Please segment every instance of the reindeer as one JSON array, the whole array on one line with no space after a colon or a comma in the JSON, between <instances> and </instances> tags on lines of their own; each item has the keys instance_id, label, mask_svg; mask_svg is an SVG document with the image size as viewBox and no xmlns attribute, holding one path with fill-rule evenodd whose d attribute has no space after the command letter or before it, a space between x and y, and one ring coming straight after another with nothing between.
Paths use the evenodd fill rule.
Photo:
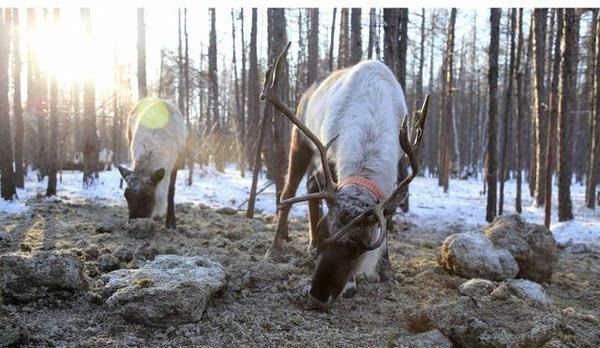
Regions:
<instances>
[{"instance_id":1,"label":"reindeer","mask_svg":"<svg viewBox=\"0 0 600 348\"><path fill-rule=\"evenodd\" d=\"M347 69L336 71L318 85L308 89L299 102L297 116L278 98L274 88L278 78L279 67L289 48L289 42L267 73L261 99L266 99L295 125L290 146L288 175L281 195L278 209L277 230L269 255L280 255L288 238L288 216L292 204L308 200L309 207L310 246L317 249L317 263L309 292L311 302L320 307L330 305L342 292L346 298L356 293L355 275L362 274L370 281L385 280L384 270L390 266L387 256L387 234L392 225L391 216L404 198L402 191L418 173L418 149L421 142L428 104L428 96L420 112L415 113L414 139L412 143L408 139L407 116L401 122L400 117L408 112L403 91L392 72L382 62L366 61ZM413 172L397 184L397 167L402 151L407 155ZM308 180L308 192L306 196L294 197L298 185L311 164L319 171ZM327 202L327 215L321 216L320 200Z\"/></svg>"},{"instance_id":2,"label":"reindeer","mask_svg":"<svg viewBox=\"0 0 600 348\"><path fill-rule=\"evenodd\" d=\"M128 120L128 137L133 165L133 170L118 165L119 172L128 184L124 194L128 204L129 218L147 218L166 214L166 228L176 228L174 205L174 199L177 170L183 167L186 142L188 132L183 116L175 106L161 99L144 99L135 106L130 113Z\"/></svg>"}]
</instances>

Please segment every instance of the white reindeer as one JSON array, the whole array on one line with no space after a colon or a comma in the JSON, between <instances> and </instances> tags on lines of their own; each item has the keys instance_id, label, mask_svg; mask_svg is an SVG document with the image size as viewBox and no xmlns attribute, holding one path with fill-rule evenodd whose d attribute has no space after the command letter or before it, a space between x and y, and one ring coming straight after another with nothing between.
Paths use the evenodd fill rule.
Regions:
<instances>
[{"instance_id":1,"label":"white reindeer","mask_svg":"<svg viewBox=\"0 0 600 348\"><path fill-rule=\"evenodd\" d=\"M129 218L145 218L166 215L166 228L175 228L174 198L177 170L183 167L186 141L188 133L184 118L177 107L161 99L144 99L135 106L130 113L128 120L128 137L133 165L131 170L124 167L118 166L120 172L127 183L125 197L128 203Z\"/></svg>"},{"instance_id":2,"label":"white reindeer","mask_svg":"<svg viewBox=\"0 0 600 348\"><path fill-rule=\"evenodd\" d=\"M391 225L391 216L403 199L402 190L418 172L417 154L427 110L427 100L415 117L415 136L413 144L409 143L406 118L401 122L401 116L408 114L403 91L392 72L383 64L377 61L365 61L347 69L336 71L319 84L310 88L303 96L298 106L297 117L279 98L274 91L280 61L286 54L289 43L275 62L275 68L268 71L262 95L295 124L290 147L288 175L282 192L278 215L277 230L270 255L281 253L288 237L287 224L288 216L292 203L308 200L311 247L316 247L318 258L309 293L314 304L326 306L336 299L343 290L345 297L355 294L355 274L364 274L368 280L384 280L384 269L390 265L387 256L387 232ZM409 158L413 173L397 184L397 167L403 150ZM301 197L293 197L300 182L311 165L320 171L309 180L308 195ZM322 217L320 202L323 198L328 206L327 216Z\"/></svg>"}]
</instances>

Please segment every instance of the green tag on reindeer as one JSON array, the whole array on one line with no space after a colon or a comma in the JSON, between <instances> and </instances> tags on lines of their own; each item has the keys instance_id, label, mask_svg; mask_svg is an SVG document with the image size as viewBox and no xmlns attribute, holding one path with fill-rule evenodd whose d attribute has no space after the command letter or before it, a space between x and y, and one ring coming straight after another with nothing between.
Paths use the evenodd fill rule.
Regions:
<instances>
[{"instance_id":1,"label":"green tag on reindeer","mask_svg":"<svg viewBox=\"0 0 600 348\"><path fill-rule=\"evenodd\" d=\"M136 108L138 110L139 120L140 124L148 128L157 129L164 128L167 124L169 120L169 109L167 105L163 100L154 98L146 98L139 102Z\"/></svg>"}]
</instances>

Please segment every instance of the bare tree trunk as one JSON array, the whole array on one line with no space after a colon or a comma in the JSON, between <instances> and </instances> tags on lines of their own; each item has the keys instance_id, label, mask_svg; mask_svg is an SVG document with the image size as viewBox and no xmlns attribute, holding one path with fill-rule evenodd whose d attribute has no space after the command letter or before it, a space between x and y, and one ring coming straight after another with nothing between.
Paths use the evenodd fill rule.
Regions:
<instances>
[{"instance_id":1,"label":"bare tree trunk","mask_svg":"<svg viewBox=\"0 0 600 348\"><path fill-rule=\"evenodd\" d=\"M265 150L265 163L267 167L267 176L276 182L276 192L281 192L284 183L288 157L287 153L290 135L290 126L286 119L280 115L274 115L275 110L272 105L266 104L264 110L264 114L267 122L273 125L268 127L265 136L265 141L270 141L272 145ZM287 43L286 26L286 21L284 9L268 9L268 15L269 21L268 25L269 43L269 61L274 62L279 53L281 52ZM275 86L278 95L282 96L282 101L287 104L289 90L288 67L285 62L281 66L280 78Z\"/></svg>"},{"instance_id":2,"label":"bare tree trunk","mask_svg":"<svg viewBox=\"0 0 600 348\"><path fill-rule=\"evenodd\" d=\"M554 45L550 42L548 49L553 50L553 56L548 57L552 64L548 69L552 68L552 72L550 82L549 107L548 138L546 142L546 158L545 185L544 192L545 196L544 201L545 215L544 224L548 229L550 226L551 218L552 176L554 168L554 144L556 140L556 122L558 115L557 110L559 94L558 88L561 64L561 59L560 48L563 31L563 9L553 9L553 16L556 20L557 32Z\"/></svg>"},{"instance_id":3,"label":"bare tree trunk","mask_svg":"<svg viewBox=\"0 0 600 348\"><path fill-rule=\"evenodd\" d=\"M487 198L486 221L492 222L497 213L496 204L496 196L497 174L496 162L497 150L497 136L496 131L498 108L497 98L498 78L498 62L499 40L499 30L501 9L491 9L490 20L491 26L490 31L489 62L488 84L489 92L488 146L487 147L487 169L486 167L488 189Z\"/></svg>"},{"instance_id":4,"label":"bare tree trunk","mask_svg":"<svg viewBox=\"0 0 600 348\"><path fill-rule=\"evenodd\" d=\"M237 138L237 149L240 172L242 177L246 176L245 175L244 147L244 139L242 125L244 122L242 114L242 109L240 91L238 79L237 66L236 52L235 21L234 11L235 10L231 9L232 37L233 52L232 61L234 76L235 99L236 107L236 112L237 114L235 119Z\"/></svg>"},{"instance_id":5,"label":"bare tree trunk","mask_svg":"<svg viewBox=\"0 0 600 348\"><path fill-rule=\"evenodd\" d=\"M318 40L319 36L319 8L314 8L309 10L310 16L310 29L308 35L308 54L307 63L308 67L307 76L307 81L306 86L310 86L316 81L318 77L319 53L319 44Z\"/></svg>"},{"instance_id":6,"label":"bare tree trunk","mask_svg":"<svg viewBox=\"0 0 600 348\"><path fill-rule=\"evenodd\" d=\"M83 182L84 186L88 186L94 183L94 179L98 177L98 142L96 124L95 95L95 87L93 78L89 74L84 83L84 108L85 130L85 143L83 151L84 159L84 165ZM91 14L89 8L83 8L81 12L82 25L84 34L87 40L91 40Z\"/></svg>"},{"instance_id":7,"label":"bare tree trunk","mask_svg":"<svg viewBox=\"0 0 600 348\"><path fill-rule=\"evenodd\" d=\"M516 174L516 189L515 208L516 212L520 214L522 211L522 174L523 152L522 142L523 136L523 119L525 111L526 102L523 97L523 78L524 72L527 66L521 66L524 39L523 32L523 10L521 7L518 11L517 25L518 35L518 41L516 55L516 62L515 66L516 70L516 81L517 87L516 100L517 104L516 113L516 162L515 166Z\"/></svg>"},{"instance_id":8,"label":"bare tree trunk","mask_svg":"<svg viewBox=\"0 0 600 348\"><path fill-rule=\"evenodd\" d=\"M138 61L137 66L138 88L138 99L143 99L148 95L147 91L146 72L146 56L145 31L144 12L144 8L137 8L137 49Z\"/></svg>"},{"instance_id":9,"label":"bare tree trunk","mask_svg":"<svg viewBox=\"0 0 600 348\"><path fill-rule=\"evenodd\" d=\"M11 126L11 122L9 114L9 102L8 93L9 67L10 35L11 30L10 25L11 10L0 10L0 140L0 196L5 200L12 200L16 195L16 189L14 179L13 158L12 143L10 134Z\"/></svg>"},{"instance_id":10,"label":"bare tree trunk","mask_svg":"<svg viewBox=\"0 0 600 348\"><path fill-rule=\"evenodd\" d=\"M338 55L337 59L338 61L337 65L338 69L346 67L350 65L349 38L349 8L342 8L340 15L340 31L338 43Z\"/></svg>"},{"instance_id":11,"label":"bare tree trunk","mask_svg":"<svg viewBox=\"0 0 600 348\"><path fill-rule=\"evenodd\" d=\"M399 9L399 14L398 21L399 19L398 35L399 33L398 41L398 57L397 62L398 66L396 75L403 89L406 91L406 66L407 58L408 36L408 9L406 8Z\"/></svg>"},{"instance_id":12,"label":"bare tree trunk","mask_svg":"<svg viewBox=\"0 0 600 348\"><path fill-rule=\"evenodd\" d=\"M449 187L449 177L451 169L451 165L450 150L452 145L450 132L453 124L453 102L452 98L453 82L453 73L454 39L456 15L456 9L452 8L450 16L447 34L446 50L444 55L443 78L442 107L440 108L439 145L439 159L438 164L440 172L439 177L438 184L444 188L444 192L447 192Z\"/></svg>"},{"instance_id":13,"label":"bare tree trunk","mask_svg":"<svg viewBox=\"0 0 600 348\"><path fill-rule=\"evenodd\" d=\"M332 72L333 70L333 57L335 38L335 24L336 20L337 8L333 8L333 12L330 41L329 53L329 57L328 61L329 65L329 71Z\"/></svg>"},{"instance_id":14,"label":"bare tree trunk","mask_svg":"<svg viewBox=\"0 0 600 348\"><path fill-rule=\"evenodd\" d=\"M241 78L241 113L240 117L242 121L241 126L241 130L243 147L245 163L250 163L250 158L246 156L248 152L247 151L247 128L246 105L246 96L247 84L246 79L247 75L246 68L246 50L244 24L244 11L241 7L239 16L241 23L240 27L241 33L241 53L242 57Z\"/></svg>"},{"instance_id":15,"label":"bare tree trunk","mask_svg":"<svg viewBox=\"0 0 600 348\"><path fill-rule=\"evenodd\" d=\"M21 72L22 66L20 50L19 17L18 9L14 8L12 12L13 42L13 55L14 59L13 74L14 91L13 98L13 110L15 126L14 145L15 177L15 186L19 188L24 188L24 177L25 173L24 168L23 144L24 140L24 130L23 113L21 95Z\"/></svg>"},{"instance_id":16,"label":"bare tree trunk","mask_svg":"<svg viewBox=\"0 0 600 348\"><path fill-rule=\"evenodd\" d=\"M537 206L542 206L544 202L544 197L545 179L544 166L546 158L547 120L547 113L544 105L547 105L546 94L546 89L544 85L545 69L545 54L546 46L545 41L546 31L547 9L534 9L534 25L533 50L534 58L533 63L534 79L534 119L536 132L536 136L534 141L536 149L536 171L535 200Z\"/></svg>"},{"instance_id":17,"label":"bare tree trunk","mask_svg":"<svg viewBox=\"0 0 600 348\"><path fill-rule=\"evenodd\" d=\"M503 216L504 196L504 186L507 175L508 157L509 129L512 116L512 105L513 79L515 67L515 36L517 21L517 8L512 8L510 15L510 46L509 61L507 79L507 85L505 93L505 100L503 126L503 132L501 156L499 175L500 179L498 214Z\"/></svg>"},{"instance_id":18,"label":"bare tree trunk","mask_svg":"<svg viewBox=\"0 0 600 348\"><path fill-rule=\"evenodd\" d=\"M415 102L415 110L422 104L424 99L423 82L424 61L425 57L425 41L426 37L425 28L425 18L426 20L425 11L424 7L421 12L421 25L420 29L421 37L419 49L420 49L419 62L418 75L416 83L417 95Z\"/></svg>"},{"instance_id":19,"label":"bare tree trunk","mask_svg":"<svg viewBox=\"0 0 600 348\"><path fill-rule=\"evenodd\" d=\"M351 13L351 50L350 65L358 64L362 58L362 35L361 18L362 12L360 8L352 8Z\"/></svg>"},{"instance_id":20,"label":"bare tree trunk","mask_svg":"<svg viewBox=\"0 0 600 348\"><path fill-rule=\"evenodd\" d=\"M600 11L596 11L596 17L594 22L595 32L592 34L595 35L594 66L593 72L594 76L593 81L593 90L591 94L591 104L592 108L591 125L591 149L589 157L587 185L586 190L586 206L589 208L595 208L595 192L598 182L600 162Z\"/></svg>"},{"instance_id":21,"label":"bare tree trunk","mask_svg":"<svg viewBox=\"0 0 600 348\"><path fill-rule=\"evenodd\" d=\"M258 71L257 48L257 12L256 8L252 8L252 17L250 43L248 81L248 125L247 130L248 134L247 139L248 139L247 154L248 160L253 159L256 152L257 142L259 130L259 123L261 118L259 114L260 110L259 102L260 86ZM254 162L250 163L254 169L256 166Z\"/></svg>"},{"instance_id":22,"label":"bare tree trunk","mask_svg":"<svg viewBox=\"0 0 600 348\"><path fill-rule=\"evenodd\" d=\"M181 9L178 9L178 38L177 55L178 77L177 91L178 103L178 107L181 113L185 113L184 80L183 54L182 37L182 26Z\"/></svg>"},{"instance_id":23,"label":"bare tree trunk","mask_svg":"<svg viewBox=\"0 0 600 348\"><path fill-rule=\"evenodd\" d=\"M57 78L55 73L50 76L51 81L50 84L50 136L49 159L49 164L48 181L46 193L48 197L56 195L58 160L59 118L57 104L58 93ZM55 26L60 21L60 9L54 9L53 18ZM55 40L59 40L59 38L55 38Z\"/></svg>"},{"instance_id":24,"label":"bare tree trunk","mask_svg":"<svg viewBox=\"0 0 600 348\"><path fill-rule=\"evenodd\" d=\"M579 21L579 17L573 8L564 9L564 15L563 36L561 50L561 72L559 93L558 162L557 174L558 178L558 215L559 221L567 221L573 219L572 205L570 189L572 173L571 166L572 149L571 130L571 126L573 123L573 116L572 112L575 110L576 86Z\"/></svg>"},{"instance_id":25,"label":"bare tree trunk","mask_svg":"<svg viewBox=\"0 0 600 348\"><path fill-rule=\"evenodd\" d=\"M216 132L220 134L221 126L221 122L219 114L219 96L217 64L217 54L216 31L216 14L214 8L210 8L209 12L211 19L211 25L209 41L209 71L210 91L211 107L212 105L211 117L214 123ZM217 167L222 167L220 163ZM218 169L222 171L223 167Z\"/></svg>"},{"instance_id":26,"label":"bare tree trunk","mask_svg":"<svg viewBox=\"0 0 600 348\"><path fill-rule=\"evenodd\" d=\"M371 8L369 12L369 36L368 43L367 58L372 60L374 47L375 46L376 34L376 20L377 22L376 14L376 10L375 8Z\"/></svg>"}]
</instances>

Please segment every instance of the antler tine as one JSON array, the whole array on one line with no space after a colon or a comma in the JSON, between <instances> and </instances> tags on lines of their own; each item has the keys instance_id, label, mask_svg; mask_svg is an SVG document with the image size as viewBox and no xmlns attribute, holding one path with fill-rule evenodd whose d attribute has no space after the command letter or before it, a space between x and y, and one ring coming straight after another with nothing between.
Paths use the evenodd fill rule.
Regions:
<instances>
[{"instance_id":1,"label":"antler tine","mask_svg":"<svg viewBox=\"0 0 600 348\"><path fill-rule=\"evenodd\" d=\"M282 59L284 59L291 44L289 41L276 60L274 66L270 66L266 73L265 81L261 95L261 100L267 100L296 126L307 137L315 144L320 154L325 180L325 184L324 191L318 193L287 199L280 202L280 205L289 205L298 202L316 199L325 199L329 201L333 199L336 186L329 167L326 153L331 144L337 137L332 139L325 147L315 134L311 131L298 119L294 113L279 97L275 92L275 85L278 78Z\"/></svg>"}]
</instances>

